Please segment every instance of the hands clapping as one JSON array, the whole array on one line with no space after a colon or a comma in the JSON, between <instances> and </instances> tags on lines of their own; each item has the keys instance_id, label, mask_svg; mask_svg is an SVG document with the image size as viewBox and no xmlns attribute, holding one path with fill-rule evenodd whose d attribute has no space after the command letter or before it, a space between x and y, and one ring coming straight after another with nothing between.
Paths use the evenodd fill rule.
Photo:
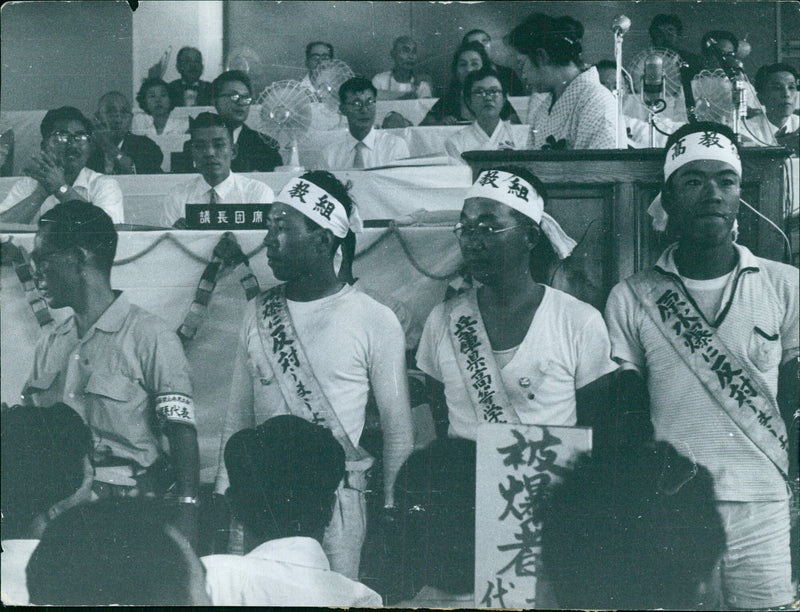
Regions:
<instances>
[{"instance_id":1,"label":"hands clapping","mask_svg":"<svg viewBox=\"0 0 800 612\"><path fill-rule=\"evenodd\" d=\"M55 158L46 151L42 151L38 156L33 157L23 170L24 174L36 180L43 189L49 194L54 194L60 187L66 183L63 166L59 165Z\"/></svg>"}]
</instances>

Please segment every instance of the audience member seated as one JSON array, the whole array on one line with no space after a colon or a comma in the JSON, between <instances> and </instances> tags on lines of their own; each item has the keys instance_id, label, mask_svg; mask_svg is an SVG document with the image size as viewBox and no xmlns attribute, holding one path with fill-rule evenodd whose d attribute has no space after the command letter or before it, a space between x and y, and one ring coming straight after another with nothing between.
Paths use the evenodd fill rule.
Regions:
<instances>
[{"instance_id":1,"label":"audience member seated","mask_svg":"<svg viewBox=\"0 0 800 612\"><path fill-rule=\"evenodd\" d=\"M14 153L15 135L13 129L8 129L0 135L0 176L5 177L13 175Z\"/></svg>"},{"instance_id":2,"label":"audience member seated","mask_svg":"<svg viewBox=\"0 0 800 612\"><path fill-rule=\"evenodd\" d=\"M736 62L736 54L738 50L738 38L731 32L724 30L713 30L705 33L702 37L700 46L701 54L701 69L712 71L720 68L720 64L709 43L712 38L715 41L718 48L725 59L725 61Z\"/></svg>"},{"instance_id":3,"label":"audience member seated","mask_svg":"<svg viewBox=\"0 0 800 612\"><path fill-rule=\"evenodd\" d=\"M317 92L316 85L313 80L312 74L317 67L324 61L330 60L334 58L334 48L330 43L319 41L315 41L308 44L305 51L305 61L307 73L300 82L300 85L308 91L316 101L319 101L319 96Z\"/></svg>"},{"instance_id":4,"label":"audience member seated","mask_svg":"<svg viewBox=\"0 0 800 612\"><path fill-rule=\"evenodd\" d=\"M668 442L651 442L615 458L611 455L593 459L586 454L578 458L572 471L550 491L542 510L542 563L560 608L575 609L702 609L703 587L725 546L725 534L721 518L716 509L712 476L706 468L682 456Z\"/></svg>"},{"instance_id":5,"label":"audience member seated","mask_svg":"<svg viewBox=\"0 0 800 612\"><path fill-rule=\"evenodd\" d=\"M354 77L345 82L339 89L340 111L346 118L348 123L348 135L340 142L335 142L327 146L322 152L323 163L326 169L333 170L355 168L367 168L385 165L395 160L410 157L407 143L400 137L375 129L376 105L377 92L373 84L367 79L360 77Z\"/></svg>"},{"instance_id":6,"label":"audience member seated","mask_svg":"<svg viewBox=\"0 0 800 612\"><path fill-rule=\"evenodd\" d=\"M174 139L186 134L189 125L188 117L179 117L171 113L174 107L170 98L167 84L161 79L147 78L143 82L136 96L137 102L145 114L135 114L132 124L133 133L146 136L158 144L162 151L170 151L174 149ZM164 171L169 171L171 160L167 154L161 166Z\"/></svg>"},{"instance_id":7,"label":"audience member seated","mask_svg":"<svg viewBox=\"0 0 800 612\"><path fill-rule=\"evenodd\" d=\"M777 143L791 149L797 156L800 143L798 132L800 125L800 117L797 113L798 93L798 73L792 66L782 63L777 63L764 66L759 69L755 78L755 85L759 98L765 109L770 135L775 138Z\"/></svg>"},{"instance_id":8,"label":"audience member seated","mask_svg":"<svg viewBox=\"0 0 800 612\"><path fill-rule=\"evenodd\" d=\"M534 91L549 94L549 100L539 105L531 121L532 128L528 143L529 149L610 149L616 147L616 99L600 82L597 70L591 67L582 72L582 38L584 29L581 23L568 16L556 18L540 13L534 13L509 34L510 43L517 53L524 77L532 86Z\"/></svg>"},{"instance_id":9,"label":"audience member seated","mask_svg":"<svg viewBox=\"0 0 800 612\"><path fill-rule=\"evenodd\" d=\"M501 82L503 84L508 96L524 96L528 94L526 86L512 68L490 61L490 65L497 73ZM478 42L482 44L487 54L491 58L491 49L492 41L491 37L486 31L479 29L474 29L464 35L461 44L462 46L469 42Z\"/></svg>"},{"instance_id":10,"label":"audience member seated","mask_svg":"<svg viewBox=\"0 0 800 612\"><path fill-rule=\"evenodd\" d=\"M23 171L26 176L16 182L0 205L0 222L30 224L35 222L40 216L60 202L75 200L90 201L105 211L115 223L124 223L123 194L116 180L86 168L92 149L92 124L77 108L65 106L47 112L40 126L42 141L40 154L33 157Z\"/></svg>"},{"instance_id":11,"label":"audience member seated","mask_svg":"<svg viewBox=\"0 0 800 612\"><path fill-rule=\"evenodd\" d=\"M212 98L211 83L200 80L203 69L203 60L201 52L197 49L192 47L182 47L178 53L176 59L176 69L182 77L169 83L169 93L173 107L182 106L206 106L211 105Z\"/></svg>"},{"instance_id":12,"label":"audience member seated","mask_svg":"<svg viewBox=\"0 0 800 612\"><path fill-rule=\"evenodd\" d=\"M116 91L105 93L100 99L95 116L94 137L96 147L88 163L90 169L107 174L157 174L162 172L161 167L164 155L158 145L148 137L135 135L131 131L132 116L131 105L123 94Z\"/></svg>"},{"instance_id":13,"label":"audience member seated","mask_svg":"<svg viewBox=\"0 0 800 612\"><path fill-rule=\"evenodd\" d=\"M70 508L90 500L93 471L89 459L93 441L89 429L78 414L68 406L60 403L52 406L42 407L15 406L2 409L0 435L2 454L0 486L2 490L2 553L0 557L2 600L5 605L25 605L29 603L25 574L25 568L48 523Z\"/></svg>"},{"instance_id":14,"label":"audience member seated","mask_svg":"<svg viewBox=\"0 0 800 612\"><path fill-rule=\"evenodd\" d=\"M382 601L379 595L365 586L331 570L321 544L324 531L333 516L336 489L345 474L345 452L329 430L293 415L281 415L269 419L258 427L237 432L227 442L224 453L230 484L226 492L233 514L244 526L246 549L250 549L246 555L213 555L202 558L207 570L208 590L215 605L282 606L380 606Z\"/></svg>"},{"instance_id":15,"label":"audience member seated","mask_svg":"<svg viewBox=\"0 0 800 612\"><path fill-rule=\"evenodd\" d=\"M494 70L488 66L477 71L471 72L465 78L463 98L468 108L476 117L476 121L452 136L445 142L445 150L454 163L466 164L461 155L464 151L485 150L517 150L525 148L526 137L519 141L515 141L513 132L509 123L500 119L501 108L507 103L505 87Z\"/></svg>"},{"instance_id":16,"label":"audience member seated","mask_svg":"<svg viewBox=\"0 0 800 612\"><path fill-rule=\"evenodd\" d=\"M161 224L166 227L185 228L185 204L206 204L211 205L227 203L243 204L272 203L274 195L270 187L264 183L231 172L231 164L237 153L237 148L232 139L232 134L221 117L214 113L202 112L192 121L190 129L191 137L190 144L193 162L200 174L193 178L174 187L167 196L161 218Z\"/></svg>"},{"instance_id":17,"label":"audience member seated","mask_svg":"<svg viewBox=\"0 0 800 612\"><path fill-rule=\"evenodd\" d=\"M373 77L372 82L378 92L378 98L383 100L428 98L432 97L431 78L414 72L417 64L417 43L409 36L402 36L395 39L390 54L394 64L392 70L380 73Z\"/></svg>"},{"instance_id":18,"label":"audience member seated","mask_svg":"<svg viewBox=\"0 0 800 612\"><path fill-rule=\"evenodd\" d=\"M408 458L396 480L395 497L400 507L403 532L402 542L405 550L399 552L398 561L406 564L404 573L409 579L408 591L416 593L413 598L394 605L400 607L445 608L474 608L476 451L475 442L461 439L442 439L433 441L427 448L416 451Z\"/></svg>"},{"instance_id":19,"label":"audience member seated","mask_svg":"<svg viewBox=\"0 0 800 612\"><path fill-rule=\"evenodd\" d=\"M169 523L167 508L156 501L139 498L112 498L71 509L54 521L45 532L27 567L27 581L31 602L38 605L81 606L135 605L140 606L202 606L212 604L205 590L204 568L186 539Z\"/></svg>"},{"instance_id":20,"label":"audience member seated","mask_svg":"<svg viewBox=\"0 0 800 612\"><path fill-rule=\"evenodd\" d=\"M651 43L650 49L664 49L675 52L683 61L688 63L691 68L693 75L701 70L702 60L700 56L688 52L679 48L679 42L683 34L683 27L681 19L675 14L662 14L655 15L649 26L648 31ZM641 79L641 74L637 76Z\"/></svg>"},{"instance_id":21,"label":"audience member seated","mask_svg":"<svg viewBox=\"0 0 800 612\"><path fill-rule=\"evenodd\" d=\"M453 125L474 120L474 116L466 105L463 98L463 91L464 81L468 73L490 65L490 61L482 44L474 41L463 45L455 52L451 65L451 74L450 81L441 99L437 101L419 125ZM501 119L516 123L520 123L519 119L510 104L506 101L500 115Z\"/></svg>"}]
</instances>

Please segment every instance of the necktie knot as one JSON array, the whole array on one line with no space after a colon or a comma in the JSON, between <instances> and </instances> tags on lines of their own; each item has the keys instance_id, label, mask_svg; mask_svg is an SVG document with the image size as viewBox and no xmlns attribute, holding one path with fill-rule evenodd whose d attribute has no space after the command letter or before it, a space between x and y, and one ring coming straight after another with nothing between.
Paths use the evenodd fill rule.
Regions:
<instances>
[{"instance_id":1,"label":"necktie knot","mask_svg":"<svg viewBox=\"0 0 800 612\"><path fill-rule=\"evenodd\" d=\"M209 189L209 203L212 205L218 204L219 200L216 192L214 188Z\"/></svg>"}]
</instances>

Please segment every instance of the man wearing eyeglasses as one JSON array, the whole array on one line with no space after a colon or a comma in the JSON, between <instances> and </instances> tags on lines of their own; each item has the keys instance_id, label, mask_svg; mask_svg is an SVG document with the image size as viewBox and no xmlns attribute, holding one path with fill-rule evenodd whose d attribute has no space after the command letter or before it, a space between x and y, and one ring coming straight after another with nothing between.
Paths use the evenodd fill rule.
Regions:
<instances>
[{"instance_id":1,"label":"man wearing eyeglasses","mask_svg":"<svg viewBox=\"0 0 800 612\"><path fill-rule=\"evenodd\" d=\"M235 172L271 172L283 163L279 150L279 144L268 136L252 129L245 124L253 101L251 81L247 75L239 70L225 71L212 82L212 94L214 107L232 134L238 152L231 164L231 170Z\"/></svg>"},{"instance_id":2,"label":"man wearing eyeglasses","mask_svg":"<svg viewBox=\"0 0 800 612\"><path fill-rule=\"evenodd\" d=\"M319 41L312 41L306 46L305 53L305 63L308 72L300 82L300 86L307 90L313 97L315 101L319 101L319 97L317 93L316 86L311 75L318 66L324 61L330 60L334 58L334 51L333 47L330 43Z\"/></svg>"},{"instance_id":3,"label":"man wearing eyeglasses","mask_svg":"<svg viewBox=\"0 0 800 612\"><path fill-rule=\"evenodd\" d=\"M65 106L47 112L40 126L42 137L41 152L30 161L23 171L26 176L16 182L0 206L0 221L7 223L31 224L58 203L73 200L90 201L107 213L115 223L124 223L123 195L117 180L86 168L93 146L91 122L75 107Z\"/></svg>"},{"instance_id":4,"label":"man wearing eyeglasses","mask_svg":"<svg viewBox=\"0 0 800 612\"><path fill-rule=\"evenodd\" d=\"M354 77L345 82L339 89L340 111L348 120L348 134L339 142L333 143L325 148L322 153L324 164L327 169L367 168L386 165L395 160L409 157L408 146L402 138L374 128L376 112L377 91L371 81L362 77Z\"/></svg>"}]
</instances>

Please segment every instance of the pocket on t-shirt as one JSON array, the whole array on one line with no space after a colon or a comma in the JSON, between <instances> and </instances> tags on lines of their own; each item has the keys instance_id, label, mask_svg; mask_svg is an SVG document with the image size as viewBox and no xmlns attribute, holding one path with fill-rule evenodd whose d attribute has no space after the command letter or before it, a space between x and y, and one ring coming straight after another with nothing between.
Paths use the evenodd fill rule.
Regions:
<instances>
[{"instance_id":1,"label":"pocket on t-shirt","mask_svg":"<svg viewBox=\"0 0 800 612\"><path fill-rule=\"evenodd\" d=\"M761 372L767 372L779 366L781 358L782 352L780 337L778 333L771 334L756 325L751 332L748 348L748 356L753 363Z\"/></svg>"}]
</instances>

